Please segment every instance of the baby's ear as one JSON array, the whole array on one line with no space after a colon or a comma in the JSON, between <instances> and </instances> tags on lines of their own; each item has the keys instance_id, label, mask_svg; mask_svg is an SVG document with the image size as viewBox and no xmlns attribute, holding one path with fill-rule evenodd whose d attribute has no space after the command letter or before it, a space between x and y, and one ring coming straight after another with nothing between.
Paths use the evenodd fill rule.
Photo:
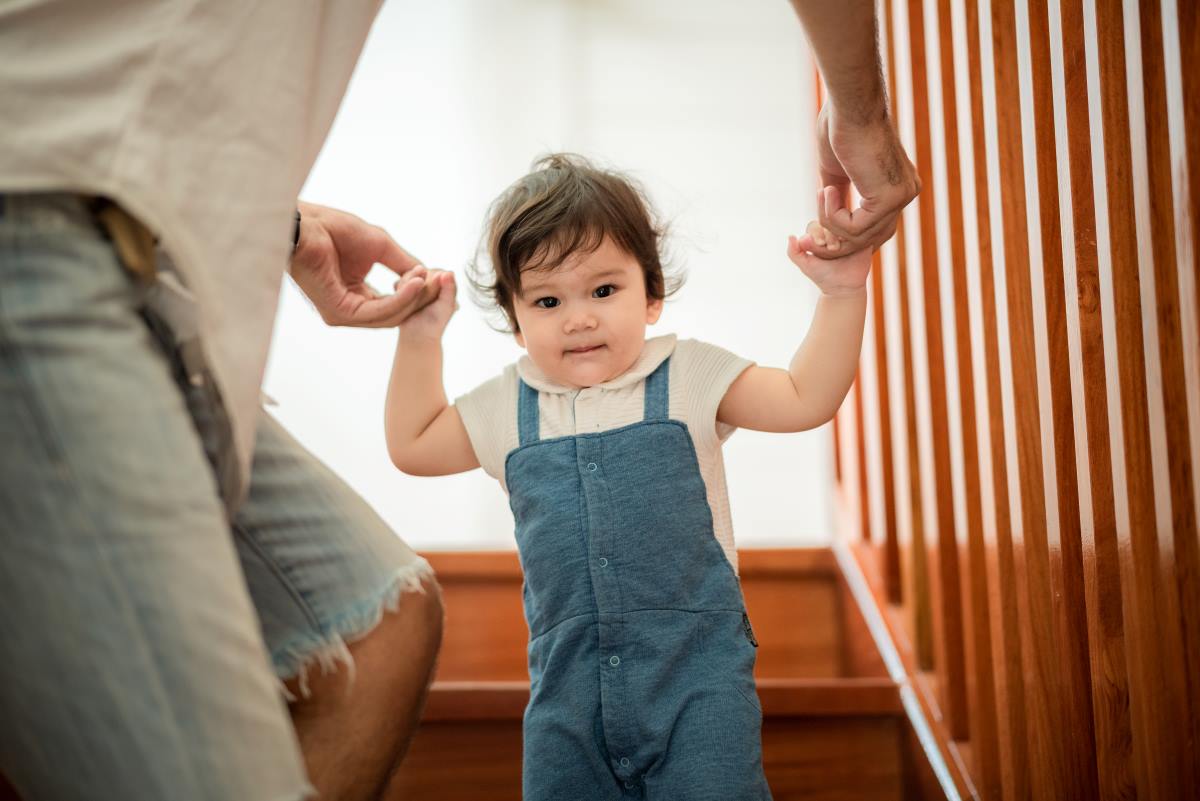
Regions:
<instances>
[{"instance_id":1,"label":"baby's ear","mask_svg":"<svg viewBox=\"0 0 1200 801\"><path fill-rule=\"evenodd\" d=\"M649 299L647 303L647 314L646 321L648 325L654 325L659 319L663 310L664 302L662 299Z\"/></svg>"},{"instance_id":2,"label":"baby's ear","mask_svg":"<svg viewBox=\"0 0 1200 801\"><path fill-rule=\"evenodd\" d=\"M516 342L522 349L526 348L526 344L525 339L522 333L518 330L514 332L514 337Z\"/></svg>"}]
</instances>

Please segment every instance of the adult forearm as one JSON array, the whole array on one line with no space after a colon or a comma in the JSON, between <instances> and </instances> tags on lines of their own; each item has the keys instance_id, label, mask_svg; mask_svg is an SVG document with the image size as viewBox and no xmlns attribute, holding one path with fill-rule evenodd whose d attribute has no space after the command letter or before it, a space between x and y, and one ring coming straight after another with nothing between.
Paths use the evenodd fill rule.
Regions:
<instances>
[{"instance_id":1,"label":"adult forearm","mask_svg":"<svg viewBox=\"0 0 1200 801\"><path fill-rule=\"evenodd\" d=\"M860 124L871 121L886 113L886 96L878 53L876 12L873 0L790 0L807 34L830 98L841 114Z\"/></svg>"},{"instance_id":2,"label":"adult forearm","mask_svg":"<svg viewBox=\"0 0 1200 801\"><path fill-rule=\"evenodd\" d=\"M865 324L867 292L863 291L841 295L821 295L808 332L791 361L789 372L798 396L802 401L806 418L824 421L832 418L841 404L854 379L857 369Z\"/></svg>"},{"instance_id":3,"label":"adult forearm","mask_svg":"<svg viewBox=\"0 0 1200 801\"><path fill-rule=\"evenodd\" d=\"M442 372L443 352L440 340L416 337L407 338L401 332L396 350L386 398L385 429L389 453L394 461L398 460L416 441L448 404L444 389Z\"/></svg>"}]
</instances>

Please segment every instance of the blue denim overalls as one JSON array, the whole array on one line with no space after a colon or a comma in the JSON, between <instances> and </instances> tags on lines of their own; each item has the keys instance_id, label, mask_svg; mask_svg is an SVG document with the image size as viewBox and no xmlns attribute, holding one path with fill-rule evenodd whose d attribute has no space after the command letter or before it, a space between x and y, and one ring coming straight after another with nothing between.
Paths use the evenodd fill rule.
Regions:
<instances>
[{"instance_id":1,"label":"blue denim overalls","mask_svg":"<svg viewBox=\"0 0 1200 801\"><path fill-rule=\"evenodd\" d=\"M669 419L668 358L646 379L644 421L609 431L540 440L537 391L520 381L518 404L519 447L507 455L505 471L523 571L525 615L530 629L529 662L532 695L524 717L523 801L585 801L630 798L658 801L768 801L771 796L761 768L761 717L753 677L755 647L737 578L713 532L712 517L691 438L684 423Z\"/></svg>"}]
</instances>

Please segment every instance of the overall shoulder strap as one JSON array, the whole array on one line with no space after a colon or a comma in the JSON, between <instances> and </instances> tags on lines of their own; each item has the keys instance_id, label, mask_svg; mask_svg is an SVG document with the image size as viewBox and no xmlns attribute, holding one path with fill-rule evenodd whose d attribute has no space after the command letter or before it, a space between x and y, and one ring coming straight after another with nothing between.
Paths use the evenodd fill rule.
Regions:
<instances>
[{"instance_id":1,"label":"overall shoulder strap","mask_svg":"<svg viewBox=\"0 0 1200 801\"><path fill-rule=\"evenodd\" d=\"M518 423L519 445L523 446L540 440L540 427L538 397L538 392L523 381L519 379L518 396Z\"/></svg>"},{"instance_id":2,"label":"overall shoulder strap","mask_svg":"<svg viewBox=\"0 0 1200 801\"><path fill-rule=\"evenodd\" d=\"M668 357L645 379L644 420L664 420L669 418L669 371L670 357Z\"/></svg>"}]
</instances>

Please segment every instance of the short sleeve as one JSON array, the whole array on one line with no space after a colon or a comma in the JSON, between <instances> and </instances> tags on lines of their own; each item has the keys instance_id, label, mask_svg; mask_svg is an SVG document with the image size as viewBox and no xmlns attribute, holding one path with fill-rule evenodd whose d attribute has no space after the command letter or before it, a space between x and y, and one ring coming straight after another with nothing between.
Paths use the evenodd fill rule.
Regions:
<instances>
[{"instance_id":1,"label":"short sleeve","mask_svg":"<svg viewBox=\"0 0 1200 801\"><path fill-rule=\"evenodd\" d=\"M504 372L456 399L454 403L462 420L477 458L486 473L504 484L504 467L506 455L512 448L515 440L517 379L516 366L509 366Z\"/></svg>"},{"instance_id":2,"label":"short sleeve","mask_svg":"<svg viewBox=\"0 0 1200 801\"><path fill-rule=\"evenodd\" d=\"M684 414L698 448L709 450L719 447L737 428L717 422L717 412L721 402L732 383L754 362L736 355L720 347L695 340L680 340L676 348L672 379L673 388L676 384L683 393Z\"/></svg>"}]
</instances>

